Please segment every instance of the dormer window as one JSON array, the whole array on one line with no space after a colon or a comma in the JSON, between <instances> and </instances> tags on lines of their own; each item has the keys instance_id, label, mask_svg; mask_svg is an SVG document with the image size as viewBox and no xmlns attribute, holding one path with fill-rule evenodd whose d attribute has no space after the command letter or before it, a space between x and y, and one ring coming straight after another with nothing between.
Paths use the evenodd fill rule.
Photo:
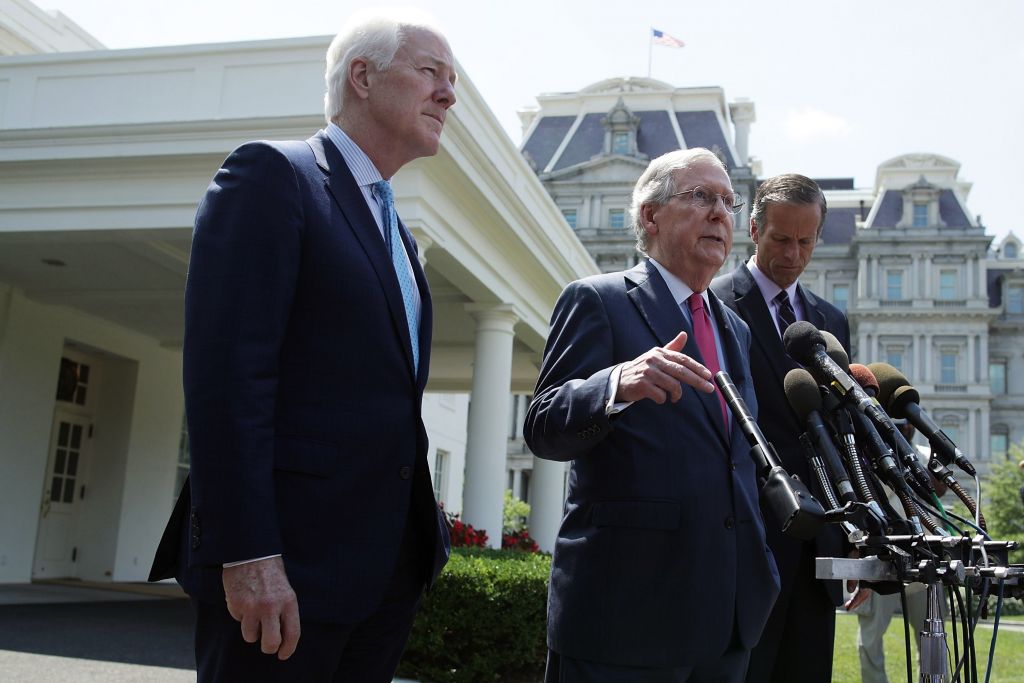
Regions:
<instances>
[{"instance_id":1,"label":"dormer window","mask_svg":"<svg viewBox=\"0 0 1024 683\"><path fill-rule=\"evenodd\" d=\"M919 202L915 202L913 205L912 226L916 228L921 228L928 227L928 211L929 207L927 203Z\"/></svg>"},{"instance_id":2,"label":"dormer window","mask_svg":"<svg viewBox=\"0 0 1024 683\"><path fill-rule=\"evenodd\" d=\"M612 154L624 155L628 155L630 150L629 132L615 132L612 137Z\"/></svg>"},{"instance_id":3,"label":"dormer window","mask_svg":"<svg viewBox=\"0 0 1024 683\"><path fill-rule=\"evenodd\" d=\"M896 227L903 228L918 228L941 227L943 223L939 214L939 200L941 189L931 183L922 175L919 180L903 189L903 207L902 218Z\"/></svg>"},{"instance_id":4,"label":"dormer window","mask_svg":"<svg viewBox=\"0 0 1024 683\"><path fill-rule=\"evenodd\" d=\"M1018 247L1016 243L1012 242L1005 243L1003 250L1003 254L1004 258L1010 259L1014 259L1018 258Z\"/></svg>"},{"instance_id":5,"label":"dormer window","mask_svg":"<svg viewBox=\"0 0 1024 683\"><path fill-rule=\"evenodd\" d=\"M637 133L640 122L640 118L632 113L621 97L602 120L602 124L605 129L605 139L603 149L603 155L615 155L647 158L638 152L637 143Z\"/></svg>"}]
</instances>

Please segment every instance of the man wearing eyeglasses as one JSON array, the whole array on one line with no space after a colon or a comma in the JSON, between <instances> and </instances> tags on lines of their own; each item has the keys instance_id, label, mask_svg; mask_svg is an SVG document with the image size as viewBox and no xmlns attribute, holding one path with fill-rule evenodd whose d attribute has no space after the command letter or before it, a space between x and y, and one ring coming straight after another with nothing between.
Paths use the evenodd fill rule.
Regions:
<instances>
[{"instance_id":1,"label":"man wearing eyeglasses","mask_svg":"<svg viewBox=\"0 0 1024 683\"><path fill-rule=\"evenodd\" d=\"M804 288L797 279L809 263L823 227L827 208L823 193L814 181L796 173L767 178L758 188L751 211L750 235L757 248L754 256L731 273L715 279L711 289L750 326L754 341L751 347L751 368L760 411L758 422L767 439L774 445L786 470L809 484L812 480L798 437L805 429L785 397L783 381L787 372L798 365L784 351L782 336L788 324L801 319L835 335L849 355L849 326L844 313ZM844 602L840 581L823 582L814 578L814 557L840 557L846 552L838 528L829 524L813 541L801 541L782 535L780 528L768 523L768 541L778 563L782 589L761 642L752 650L747 682L829 683L831 676L836 607Z\"/></svg>"},{"instance_id":2,"label":"man wearing eyeglasses","mask_svg":"<svg viewBox=\"0 0 1024 683\"><path fill-rule=\"evenodd\" d=\"M672 152L652 161L635 186L630 214L643 261L631 270L591 277L569 284L556 303L537 387L525 423L525 440L540 458L572 462L564 516L554 550L548 605L548 682L629 681L633 683L741 681L778 590L778 577L758 509L754 467L742 432L711 380L714 371L727 370L747 404L757 413L748 362L749 328L706 288L732 248L733 214L743 206L721 161L705 148Z\"/></svg>"}]
</instances>

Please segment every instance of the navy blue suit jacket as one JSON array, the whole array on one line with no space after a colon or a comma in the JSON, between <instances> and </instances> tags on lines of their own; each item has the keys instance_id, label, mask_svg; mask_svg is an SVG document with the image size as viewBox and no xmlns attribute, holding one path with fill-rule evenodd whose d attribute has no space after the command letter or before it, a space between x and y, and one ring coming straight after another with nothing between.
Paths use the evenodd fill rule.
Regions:
<instances>
[{"instance_id":1,"label":"navy blue suit jacket","mask_svg":"<svg viewBox=\"0 0 1024 683\"><path fill-rule=\"evenodd\" d=\"M734 271L715 279L710 287L725 305L736 312L750 326L754 339L751 349L751 366L755 389L761 410L758 422L767 439L774 445L783 466L789 474L796 474L824 502L797 437L807 429L786 400L783 382L788 370L800 366L787 355L767 304L746 264L740 264ZM798 292L807 321L819 329L828 331L834 334L849 355L850 349L850 335L848 322L844 314L829 303L818 298L798 284ZM770 524L768 531L769 543L775 554L783 580L796 575L800 559L801 541L783 534L776 524ZM815 538L813 551L817 557L846 557L847 548L838 525L826 525ZM838 606L844 601L841 581L817 582L828 592L830 600Z\"/></svg>"},{"instance_id":2,"label":"navy blue suit jacket","mask_svg":"<svg viewBox=\"0 0 1024 683\"><path fill-rule=\"evenodd\" d=\"M188 592L199 599L222 600L221 564L281 553L303 618L339 623L358 622L376 610L392 574L408 518L420 545L424 582L432 582L448 557L448 534L432 493L427 464L427 438L420 412L429 365L432 318L430 293L410 233L401 230L422 300L419 373L414 373L410 339L400 288L381 233L337 147L322 132L304 142L253 142L235 149L217 172L198 210L185 296L184 385L191 454L191 474L154 562L153 579L174 572Z\"/></svg>"},{"instance_id":3,"label":"navy blue suit jacket","mask_svg":"<svg viewBox=\"0 0 1024 683\"><path fill-rule=\"evenodd\" d=\"M612 367L665 344L690 326L655 267L647 260L629 271L591 277L570 284L557 302L536 391L525 422L525 438L536 456L554 460L572 460L565 512L554 550L548 609L548 647L573 658L624 665L671 667L715 661L731 643L734 620L740 640L748 649L757 642L779 589L778 577L771 551L767 549L750 451L736 420L726 436L717 397L684 386L681 401L659 405L643 399L610 418L605 416L605 391ZM744 323L709 294L730 376L752 411L757 409L748 368L749 331ZM702 360L691 334L683 353Z\"/></svg>"}]
</instances>

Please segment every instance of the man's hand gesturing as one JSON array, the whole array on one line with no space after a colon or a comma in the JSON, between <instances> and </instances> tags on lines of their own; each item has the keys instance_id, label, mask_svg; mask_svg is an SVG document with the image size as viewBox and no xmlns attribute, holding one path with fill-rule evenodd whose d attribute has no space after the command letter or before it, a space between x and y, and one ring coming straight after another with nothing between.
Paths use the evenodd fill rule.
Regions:
<instances>
[{"instance_id":1,"label":"man's hand gesturing","mask_svg":"<svg viewBox=\"0 0 1024 683\"><path fill-rule=\"evenodd\" d=\"M686 384L706 393L712 393L716 387L709 381L713 375L707 368L690 357L681 353L687 339L687 332L681 332L665 346L653 348L634 360L623 364L615 398L615 402L630 402L648 398L660 404L668 400L675 402L682 397L682 384Z\"/></svg>"}]
</instances>

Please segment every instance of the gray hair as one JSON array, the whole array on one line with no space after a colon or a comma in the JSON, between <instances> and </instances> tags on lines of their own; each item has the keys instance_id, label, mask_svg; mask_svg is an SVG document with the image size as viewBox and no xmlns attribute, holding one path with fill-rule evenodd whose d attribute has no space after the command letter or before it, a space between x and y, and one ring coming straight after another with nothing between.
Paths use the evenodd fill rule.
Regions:
<instances>
[{"instance_id":1,"label":"gray hair","mask_svg":"<svg viewBox=\"0 0 1024 683\"><path fill-rule=\"evenodd\" d=\"M343 109L349 67L356 58L364 58L380 71L388 71L396 54L410 31L425 30L443 36L435 21L425 13L410 8L390 9L377 8L354 13L343 28L332 41L326 53L325 83L325 118L329 122L339 115Z\"/></svg>"},{"instance_id":2,"label":"gray hair","mask_svg":"<svg viewBox=\"0 0 1024 683\"><path fill-rule=\"evenodd\" d=\"M821 210L820 220L816 234L820 237L823 227L827 210L827 204L823 193L817 183L813 180L800 174L791 173L771 177L763 181L757 189L751 209L751 221L759 231L762 227L768 204L783 203L804 205L813 204L818 204Z\"/></svg>"},{"instance_id":3,"label":"gray hair","mask_svg":"<svg viewBox=\"0 0 1024 683\"><path fill-rule=\"evenodd\" d=\"M676 191L674 172L692 167L700 163L712 163L727 173L727 169L721 159L713 152L705 148L698 147L670 152L652 160L637 182L633 192L630 209L631 225L637 239L636 248L642 254L647 254L648 236L642 222L642 209L644 205L651 204L664 205Z\"/></svg>"}]
</instances>

